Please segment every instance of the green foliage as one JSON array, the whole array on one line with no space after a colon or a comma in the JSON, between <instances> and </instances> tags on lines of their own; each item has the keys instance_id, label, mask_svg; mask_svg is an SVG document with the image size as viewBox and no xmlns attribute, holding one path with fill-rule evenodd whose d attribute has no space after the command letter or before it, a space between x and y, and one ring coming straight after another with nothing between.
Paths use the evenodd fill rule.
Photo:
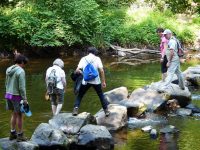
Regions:
<instances>
[{"instance_id":1,"label":"green foliage","mask_svg":"<svg viewBox=\"0 0 200 150\"><path fill-rule=\"evenodd\" d=\"M86 44L91 42L92 37L100 23L99 19L101 16L101 11L98 7L98 4L93 0L71 0L69 4L64 0L55 0L57 1L49 0L28 0L26 1L22 1L18 3L13 7L2 7L0 17L0 28L1 38L5 38L5 36L11 37L16 40L15 45L24 45L40 47L59 47L65 45L70 46L76 44ZM11 46L11 48L15 46Z\"/></svg>"},{"instance_id":2,"label":"green foliage","mask_svg":"<svg viewBox=\"0 0 200 150\"><path fill-rule=\"evenodd\" d=\"M58 0L54 1L47 1L46 3L49 7L50 10L53 11L70 25L74 34L79 38L79 43L89 43L92 36L96 31L96 29L100 23L101 11L98 7L99 7L95 0L71 0L70 3L66 3L66 1L64 0Z\"/></svg>"},{"instance_id":3,"label":"green foliage","mask_svg":"<svg viewBox=\"0 0 200 150\"><path fill-rule=\"evenodd\" d=\"M193 1L184 0L179 6L180 0L174 2L170 0L165 1L161 0L146 0L148 5L141 8L142 4L136 0L71 0L66 2L66 0L14 0L10 2L7 0L3 0L0 4L0 49L7 49L31 47L43 48L46 47L55 47L81 45L79 46L93 45L104 50L109 43L118 44L124 46L135 46L140 47L146 46L157 47L159 40L155 32L156 28L159 27L168 28L174 31L182 41L187 44L193 44L195 30L199 27L199 16L197 15L193 18L192 23L183 23L179 22L174 12L193 10L187 7L191 6ZM169 4L170 9L164 10L165 4ZM138 7L129 7L133 2Z\"/></svg>"},{"instance_id":4,"label":"green foliage","mask_svg":"<svg viewBox=\"0 0 200 150\"><path fill-rule=\"evenodd\" d=\"M105 23L109 26L113 27L115 29L109 28L105 30L105 27L103 33L106 33L107 31L111 31L106 34L106 37L110 37L110 39L104 39L110 43L118 42L116 43L118 44L127 47L146 47L144 46L153 47L157 47L159 43L159 39L156 33L156 29L159 27L168 28L175 32L180 40L184 42L186 44L192 44L194 40L195 28L194 26L188 23L187 24L183 24L177 20L177 17L175 16L169 11L162 12L153 10L143 10L142 8L142 12L139 10L134 12L130 12L130 14L127 13L120 17L113 16L113 18L108 18L109 22L114 22L114 25L110 25L109 23ZM128 11L123 9L121 11L126 12ZM119 10L116 11L119 12Z\"/></svg>"},{"instance_id":5,"label":"green foliage","mask_svg":"<svg viewBox=\"0 0 200 150\"><path fill-rule=\"evenodd\" d=\"M158 8L160 9L158 10L164 10L165 8L169 8L172 12L177 13L187 13L185 12L193 13L197 12L199 8L198 4L199 2L199 0L146 0L146 2L153 4Z\"/></svg>"},{"instance_id":6,"label":"green foliage","mask_svg":"<svg viewBox=\"0 0 200 150\"><path fill-rule=\"evenodd\" d=\"M129 4L134 1L136 0L96 0L96 1L100 6L105 7L118 7L125 6Z\"/></svg>"},{"instance_id":7,"label":"green foliage","mask_svg":"<svg viewBox=\"0 0 200 150\"><path fill-rule=\"evenodd\" d=\"M109 9L111 10L104 11L101 20L101 24L97 30L98 31L92 39L92 44L95 45L100 48L104 49L107 45L107 43L118 42L116 43L120 42L117 40L119 39L117 35L118 31L120 31L123 26L123 24L125 20L126 13L126 9Z\"/></svg>"},{"instance_id":8,"label":"green foliage","mask_svg":"<svg viewBox=\"0 0 200 150\"><path fill-rule=\"evenodd\" d=\"M191 21L195 24L198 24L200 27L200 13L197 17L193 18L193 21Z\"/></svg>"}]
</instances>

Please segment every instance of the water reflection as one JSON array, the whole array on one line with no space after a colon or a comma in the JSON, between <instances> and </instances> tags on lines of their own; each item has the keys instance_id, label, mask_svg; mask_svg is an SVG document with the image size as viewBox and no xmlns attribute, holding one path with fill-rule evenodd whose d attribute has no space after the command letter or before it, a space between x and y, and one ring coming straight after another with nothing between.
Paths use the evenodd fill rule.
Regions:
<instances>
[{"instance_id":1,"label":"water reflection","mask_svg":"<svg viewBox=\"0 0 200 150\"><path fill-rule=\"evenodd\" d=\"M198 150L200 146L200 143L196 141L200 141L200 120L196 120L193 118L181 118L183 119L170 118L169 120L170 124L174 125L181 131L179 136L161 136L154 140L150 138L148 133L144 133L139 129L130 130L124 129L121 131L114 134L115 143L117 144L115 148L117 150L153 150L164 149L171 150L170 148L185 150ZM25 122L24 126L26 135L30 137L37 126L42 122L47 122L52 117L50 105L50 101L45 101L44 97L45 91L45 87L44 78L46 69L51 65L54 59L32 59L26 68L27 90L28 97L32 112L33 116L29 118L25 117ZM128 87L130 93L135 89L159 80L160 78L160 65L156 63L136 66L119 65L110 67L110 62L114 60L108 58L104 58L103 60L106 69L107 87L106 91L110 90L117 87L124 86ZM8 66L12 64L12 62L8 60L3 60L5 61L0 61L0 138L5 137L9 135L9 125L10 113L7 111L5 111L5 101L3 97L5 90L4 85L5 75L5 71ZM62 112L71 112L73 107L74 99L75 97L73 93L73 84L69 76L71 71L76 68L78 62L80 58L76 57L72 58L64 58L65 66L65 70L67 74L67 80L68 84L63 107ZM80 112L87 111L95 114L101 107L98 97L92 89L90 89L83 99L83 101L81 105ZM194 100L195 105L200 106L200 100ZM191 64L185 64L181 69L185 69ZM197 93L197 96L200 92L195 92ZM193 97L195 99L199 98Z\"/></svg>"},{"instance_id":2,"label":"water reflection","mask_svg":"<svg viewBox=\"0 0 200 150\"><path fill-rule=\"evenodd\" d=\"M178 138L179 134L172 134L166 133L168 134L164 134L160 136L160 141L159 150L176 150L180 149L178 147Z\"/></svg>"}]
</instances>

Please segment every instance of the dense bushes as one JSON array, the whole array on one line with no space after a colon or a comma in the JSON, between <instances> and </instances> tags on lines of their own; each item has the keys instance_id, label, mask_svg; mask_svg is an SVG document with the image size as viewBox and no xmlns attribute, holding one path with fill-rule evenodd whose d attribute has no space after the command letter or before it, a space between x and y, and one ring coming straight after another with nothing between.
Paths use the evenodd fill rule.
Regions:
<instances>
[{"instance_id":1,"label":"dense bushes","mask_svg":"<svg viewBox=\"0 0 200 150\"><path fill-rule=\"evenodd\" d=\"M103 24L104 30L103 34L105 38L103 39L109 43L116 43L122 46L127 47L146 47L155 48L158 46L159 40L155 32L158 27L168 28L177 34L178 38L187 45L192 45L195 37L195 33L199 28L198 24L197 26L198 19L194 20L193 23L187 22L184 23L182 20L178 20L176 15L175 15L170 11L161 12L161 11L146 7L145 9L143 8L137 10L134 8L133 10L129 9L124 9L124 8L112 11L109 10L108 12L104 14L105 18L105 24ZM106 14L111 14L106 16Z\"/></svg>"},{"instance_id":2,"label":"dense bushes","mask_svg":"<svg viewBox=\"0 0 200 150\"><path fill-rule=\"evenodd\" d=\"M22 40L25 45L41 47L57 47L65 45L72 45L78 43L82 44L89 41L92 37L93 32L95 32L96 28L99 24L100 10L97 8L98 6L94 0L73 0L68 3L63 0L52 1L52 0L47 1L43 0L38 1L34 1L34 3L30 1L25 2L23 1L11 9L6 7L1 8L0 29L1 36L3 39L5 35L16 38L19 44ZM13 42L13 46L17 45ZM9 29L6 32L5 29Z\"/></svg>"},{"instance_id":3,"label":"dense bushes","mask_svg":"<svg viewBox=\"0 0 200 150\"><path fill-rule=\"evenodd\" d=\"M127 47L144 47L142 46L156 47L159 41L159 40L155 33L157 27L169 28L176 32L179 38L186 44L193 44L195 30L199 30L199 16L193 18L192 22L187 22L183 23L178 20L176 15L171 11L162 9L162 0L146 0L152 3L146 3L134 2L137 0L71 0L67 2L63 0L13 0L10 4L7 0L1 1L0 14L0 50L11 50L14 48L18 48L22 49L34 47L40 48L49 47L59 48L65 46L71 46L78 45L82 46L89 45L94 45L104 50L109 43L118 44ZM188 9L188 5L184 4L183 7ZM188 1L184 1L185 4Z\"/></svg>"}]
</instances>

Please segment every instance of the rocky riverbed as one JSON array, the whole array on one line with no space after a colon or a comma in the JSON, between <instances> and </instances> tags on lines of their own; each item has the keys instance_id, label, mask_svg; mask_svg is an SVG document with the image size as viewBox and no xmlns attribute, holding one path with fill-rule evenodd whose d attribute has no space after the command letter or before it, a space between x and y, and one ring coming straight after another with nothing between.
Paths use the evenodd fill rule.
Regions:
<instances>
[{"instance_id":1,"label":"rocky riverbed","mask_svg":"<svg viewBox=\"0 0 200 150\"><path fill-rule=\"evenodd\" d=\"M62 113L49 120L48 123L42 123L37 126L29 142L21 142L11 141L7 138L0 139L0 145L3 149L14 150L21 149L25 150L48 149L90 149L107 150L114 149L115 143L111 133L117 132L123 128L136 129L140 129L145 128L155 139L158 134L164 134L168 133L173 134L180 131L174 126L168 124L168 117L181 116L179 117L191 116L199 118L200 109L191 103L191 93L188 87L194 86L199 87L200 66L196 66L194 67L190 67L183 73L187 87L183 91L177 85L172 83L169 89L161 92L160 93L159 88L162 82L156 82L141 88L139 88L130 93L126 87L120 87L104 93L110 103L109 108L111 113L109 117L105 117L103 110L99 110L94 116L86 112L81 113L76 117L69 113ZM164 113L164 115L160 115Z\"/></svg>"}]
</instances>

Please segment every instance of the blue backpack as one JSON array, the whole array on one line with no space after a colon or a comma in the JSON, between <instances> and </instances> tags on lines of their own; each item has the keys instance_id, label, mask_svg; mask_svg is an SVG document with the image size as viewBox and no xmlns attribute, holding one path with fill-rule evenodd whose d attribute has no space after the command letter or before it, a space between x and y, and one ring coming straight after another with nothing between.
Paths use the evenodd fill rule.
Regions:
<instances>
[{"instance_id":1,"label":"blue backpack","mask_svg":"<svg viewBox=\"0 0 200 150\"><path fill-rule=\"evenodd\" d=\"M96 78L97 76L98 78L98 74L99 75L97 70L96 70L92 64L92 62L89 62L85 59L88 64L87 65L83 71L83 77L85 81L90 81Z\"/></svg>"}]
</instances>

